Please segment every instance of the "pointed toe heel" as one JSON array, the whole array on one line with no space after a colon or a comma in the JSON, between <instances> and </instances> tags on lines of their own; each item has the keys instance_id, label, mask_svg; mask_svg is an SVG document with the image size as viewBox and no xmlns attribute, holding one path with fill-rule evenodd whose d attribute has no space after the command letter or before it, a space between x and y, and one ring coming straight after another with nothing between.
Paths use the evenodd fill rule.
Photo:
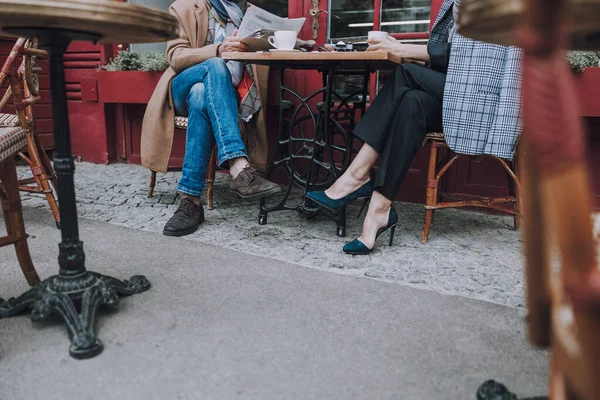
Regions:
<instances>
[{"instance_id":1,"label":"pointed toe heel","mask_svg":"<svg viewBox=\"0 0 600 400\"><path fill-rule=\"evenodd\" d=\"M343 251L344 253L352 255L366 255L370 253L371 253L372 249L370 249L363 243L357 239L355 239L345 245L344 244Z\"/></svg>"},{"instance_id":2,"label":"pointed toe heel","mask_svg":"<svg viewBox=\"0 0 600 400\"><path fill-rule=\"evenodd\" d=\"M378 230L375 240L376 240L384 233L388 230L390 230L390 235L389 246L392 246L396 228L398 221L398 216L396 210L392 206L389 213L388 224L384 227ZM366 255L371 253L373 249L369 249L365 244L358 240L358 238L346 244L343 248L344 253L355 255Z\"/></svg>"},{"instance_id":3,"label":"pointed toe heel","mask_svg":"<svg viewBox=\"0 0 600 400\"><path fill-rule=\"evenodd\" d=\"M374 189L374 185L372 181L369 181L355 191L340 199L332 199L323 191L311 191L306 194L307 198L321 206L333 211L337 210L354 201L360 199L370 198Z\"/></svg>"}]
</instances>

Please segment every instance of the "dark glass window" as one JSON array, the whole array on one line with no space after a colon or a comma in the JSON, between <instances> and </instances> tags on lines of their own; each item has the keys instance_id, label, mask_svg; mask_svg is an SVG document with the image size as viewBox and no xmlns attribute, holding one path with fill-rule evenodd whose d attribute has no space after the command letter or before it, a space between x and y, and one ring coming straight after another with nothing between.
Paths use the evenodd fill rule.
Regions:
<instances>
[{"instance_id":1,"label":"dark glass window","mask_svg":"<svg viewBox=\"0 0 600 400\"><path fill-rule=\"evenodd\" d=\"M278 16L283 17L288 17L288 0L252 0L251 3L257 6Z\"/></svg>"},{"instance_id":2,"label":"dark glass window","mask_svg":"<svg viewBox=\"0 0 600 400\"><path fill-rule=\"evenodd\" d=\"M431 6L431 0L382 0L382 5L381 30L391 33L400 33L427 32L429 29Z\"/></svg>"},{"instance_id":3,"label":"dark glass window","mask_svg":"<svg viewBox=\"0 0 600 400\"><path fill-rule=\"evenodd\" d=\"M341 38L367 36L368 31L373 30L374 12L374 2L361 0L330 0L329 27L329 38Z\"/></svg>"},{"instance_id":4,"label":"dark glass window","mask_svg":"<svg viewBox=\"0 0 600 400\"><path fill-rule=\"evenodd\" d=\"M431 0L381 0L381 9L374 10L374 1L354 0L330 0L329 29L328 39L363 37L366 36L369 30L374 30L374 17L376 12L380 14L381 25L379 29L391 33L428 32L431 8Z\"/></svg>"}]
</instances>

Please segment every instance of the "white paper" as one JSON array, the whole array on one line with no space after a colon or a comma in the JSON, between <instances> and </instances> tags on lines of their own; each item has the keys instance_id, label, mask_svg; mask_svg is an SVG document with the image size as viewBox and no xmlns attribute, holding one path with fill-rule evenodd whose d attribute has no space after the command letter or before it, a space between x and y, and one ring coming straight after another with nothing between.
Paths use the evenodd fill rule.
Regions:
<instances>
[{"instance_id":1,"label":"white paper","mask_svg":"<svg viewBox=\"0 0 600 400\"><path fill-rule=\"evenodd\" d=\"M250 6L247 10L238 31L238 37L245 38L252 35L261 30L270 30L274 31L279 30L293 30L298 34L302 28L306 18L300 18L294 19L282 18L256 6Z\"/></svg>"}]
</instances>

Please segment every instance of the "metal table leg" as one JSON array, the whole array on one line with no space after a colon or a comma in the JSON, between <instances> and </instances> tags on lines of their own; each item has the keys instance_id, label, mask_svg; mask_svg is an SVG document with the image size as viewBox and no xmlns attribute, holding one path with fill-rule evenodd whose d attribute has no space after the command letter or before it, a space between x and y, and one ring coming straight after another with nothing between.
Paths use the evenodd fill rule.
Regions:
<instances>
[{"instance_id":1,"label":"metal table leg","mask_svg":"<svg viewBox=\"0 0 600 400\"><path fill-rule=\"evenodd\" d=\"M26 309L32 308L32 321L46 320L54 312L63 318L71 338L70 353L72 357L81 359L94 357L103 351L103 343L97 338L95 326L98 308L102 305L117 306L119 302L119 295L130 295L144 292L150 288L150 283L144 276L138 275L123 281L86 270L83 244L79 239L75 192L73 176L75 167L71 149L63 58L65 52L73 36L72 33L52 30L30 32L34 35L39 35L42 43L48 52L50 57L51 92L56 152L55 162L55 171L58 178L58 194L60 209L62 241L59 245L59 274L47 279L18 297L6 300L0 299L0 318L15 316ZM97 38L85 36L85 40L97 40Z\"/></svg>"},{"instance_id":2,"label":"metal table leg","mask_svg":"<svg viewBox=\"0 0 600 400\"><path fill-rule=\"evenodd\" d=\"M259 215L259 224L266 225L269 212L284 210L294 210L306 214L309 219L317 215L324 215L336 222L338 236L346 236L346 212L345 207L338 212L325 210L310 202L305 196L308 191L326 189L341 175L350 163L353 142L352 133L356 110L364 114L368 89L369 71L363 72L364 81L360 91L342 97L334 89L334 78L336 74L336 65L331 64L323 72L323 87L305 97L286 87L284 81L284 68L279 69L280 90L279 133L279 142L278 157L271 167L269 175L280 166L284 167L290 179L286 193L280 202L271 207L266 207L265 199L261 200ZM289 196L295 184L303 190L302 203L289 204ZM305 138L303 124L313 125L313 138ZM310 102L320 94L324 100L318 104L316 112L310 106ZM335 143L333 129L344 139L344 144ZM292 102L285 100L286 93L294 98L298 103L297 107L292 106ZM285 112L287 108L292 108L291 118L285 120ZM360 102L349 104L358 95L363 95ZM348 123L351 129L347 130L343 127L342 122ZM340 154L341 162L337 163L336 154ZM307 162L308 166L300 165L301 160ZM300 114L302 110L306 110L305 115ZM321 175L325 170L325 177Z\"/></svg>"}]
</instances>

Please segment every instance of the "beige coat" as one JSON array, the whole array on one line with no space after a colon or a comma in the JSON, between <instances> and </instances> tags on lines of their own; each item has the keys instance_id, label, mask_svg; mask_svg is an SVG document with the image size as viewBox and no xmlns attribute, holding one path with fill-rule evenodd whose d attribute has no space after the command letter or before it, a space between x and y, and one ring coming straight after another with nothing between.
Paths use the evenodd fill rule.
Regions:
<instances>
[{"instance_id":1,"label":"beige coat","mask_svg":"<svg viewBox=\"0 0 600 400\"><path fill-rule=\"evenodd\" d=\"M218 44L205 46L208 29L208 9L204 0L176 0L170 7L170 13L177 18L180 24L180 38L168 42L167 49L167 58L171 67L164 73L157 85L149 102L143 119L141 145L141 155L142 165L152 170L160 172L166 172L173 145L175 113L171 93L171 80L180 72L191 66L195 65L217 56ZM250 162L258 169L265 171L267 162L266 105L269 68L265 67L253 66L254 75L262 105L261 109L242 130L242 135L247 148Z\"/></svg>"}]
</instances>

